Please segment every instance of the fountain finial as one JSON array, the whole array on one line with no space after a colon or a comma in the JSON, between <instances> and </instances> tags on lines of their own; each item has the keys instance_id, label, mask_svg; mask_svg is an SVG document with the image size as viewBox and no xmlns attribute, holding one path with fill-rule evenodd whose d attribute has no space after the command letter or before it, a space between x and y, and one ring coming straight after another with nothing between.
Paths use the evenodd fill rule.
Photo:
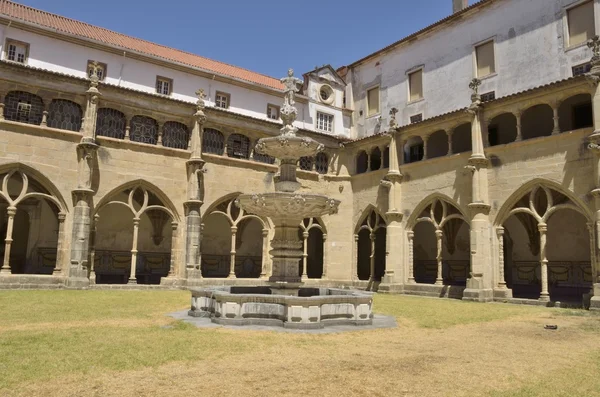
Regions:
<instances>
[{"instance_id":1,"label":"fountain finial","mask_svg":"<svg viewBox=\"0 0 600 397\"><path fill-rule=\"evenodd\" d=\"M295 94L301 90L297 86L303 82L294 76L294 71L290 68L288 71L288 76L280 80L284 87L284 103L280 112L280 116L284 124L282 130L282 134L290 134L295 135L296 129L293 124L297 116L297 110L295 107Z\"/></svg>"}]
</instances>

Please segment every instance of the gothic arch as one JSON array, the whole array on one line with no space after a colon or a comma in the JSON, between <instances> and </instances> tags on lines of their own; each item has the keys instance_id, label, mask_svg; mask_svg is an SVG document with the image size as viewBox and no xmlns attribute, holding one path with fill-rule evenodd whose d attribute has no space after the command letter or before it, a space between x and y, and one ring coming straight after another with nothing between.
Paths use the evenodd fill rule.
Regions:
<instances>
[{"instance_id":1,"label":"gothic arch","mask_svg":"<svg viewBox=\"0 0 600 397\"><path fill-rule=\"evenodd\" d=\"M494 226L500 226L512 215L511 213L514 206L528 193L536 188L549 189L554 190L568 198L573 204L568 207L582 214L589 221L593 220L593 215L588 206L581 200L574 195L570 190L565 188L560 184L550 180L542 178L535 178L524 184L513 193L509 197L504 203L496 215L494 221ZM527 212L525 211L515 211L518 212ZM548 214L547 220L551 214Z\"/></svg>"},{"instance_id":2,"label":"gothic arch","mask_svg":"<svg viewBox=\"0 0 600 397\"><path fill-rule=\"evenodd\" d=\"M385 218L374 205L369 204L363 211L356 225L354 234L356 254L356 268L353 276L361 280L368 280L367 290L376 290L378 281L379 283L385 272L386 260L387 228L386 230L387 223Z\"/></svg>"},{"instance_id":3,"label":"gothic arch","mask_svg":"<svg viewBox=\"0 0 600 397\"><path fill-rule=\"evenodd\" d=\"M201 270L204 277L234 278L238 277L251 278L266 277L266 271L269 224L268 220L251 213L247 213L234 203L241 192L234 192L215 201L202 216Z\"/></svg>"},{"instance_id":4,"label":"gothic arch","mask_svg":"<svg viewBox=\"0 0 600 397\"><path fill-rule=\"evenodd\" d=\"M433 193L426 197L415 207L407 221L407 230L412 231L416 225L416 224L426 220L419 220L421 215L425 209L436 201L448 204L453 207L458 211L458 214L451 214L447 216L445 222L451 219L462 219L465 223L469 224L468 218L465 214L465 212L457 202L448 196L440 193ZM438 226L442 227L443 223Z\"/></svg>"},{"instance_id":5,"label":"gothic arch","mask_svg":"<svg viewBox=\"0 0 600 397\"><path fill-rule=\"evenodd\" d=\"M163 211L170 215L174 222L180 223L181 219L180 216L174 204L162 190L155 185L147 181L140 179L128 182L117 187L105 194L103 198L99 200L95 207L94 215L98 213L101 209L112 202L119 203L112 201L117 195L127 190L131 189L132 192L139 188L155 195L162 203L162 208L155 207L146 209L155 209Z\"/></svg>"},{"instance_id":6,"label":"gothic arch","mask_svg":"<svg viewBox=\"0 0 600 397\"><path fill-rule=\"evenodd\" d=\"M303 257L299 264L299 274L303 279L312 278L322 278L326 277L325 248L325 243L327 239L327 230L321 218L306 218L300 223L299 228L300 237L303 243Z\"/></svg>"},{"instance_id":7,"label":"gothic arch","mask_svg":"<svg viewBox=\"0 0 600 397\"><path fill-rule=\"evenodd\" d=\"M387 226L387 219L376 206L372 204L368 204L367 206L361 213L356 224L354 233L356 234L363 229L362 225L367 218L371 213L375 213Z\"/></svg>"}]
</instances>

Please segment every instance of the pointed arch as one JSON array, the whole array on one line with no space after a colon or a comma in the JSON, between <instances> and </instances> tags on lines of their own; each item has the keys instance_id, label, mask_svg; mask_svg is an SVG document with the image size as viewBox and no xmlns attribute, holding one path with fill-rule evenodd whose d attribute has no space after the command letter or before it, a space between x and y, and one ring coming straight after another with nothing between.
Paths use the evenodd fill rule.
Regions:
<instances>
[{"instance_id":1,"label":"pointed arch","mask_svg":"<svg viewBox=\"0 0 600 397\"><path fill-rule=\"evenodd\" d=\"M460 204L448 196L444 194L436 192L429 195L422 200L415 208L412 212L407 221L407 231L412 231L416 225L419 221L419 218L423 211L437 200L438 201L444 202L452 206L458 211L460 216L454 216L450 215L446 217L447 220L454 219L462 219L469 226L469 219L465 211L461 208Z\"/></svg>"},{"instance_id":2,"label":"pointed arch","mask_svg":"<svg viewBox=\"0 0 600 397\"><path fill-rule=\"evenodd\" d=\"M59 212L68 213L68 206L58 188L40 171L31 166L18 162L13 162L0 165L0 175L7 174L15 172L19 172L30 177L49 193L48 197L45 197L53 202L58 208Z\"/></svg>"},{"instance_id":3,"label":"pointed arch","mask_svg":"<svg viewBox=\"0 0 600 397\"><path fill-rule=\"evenodd\" d=\"M180 216L175 206L168 196L159 188L150 182L142 179L137 179L121 185L113 189L103 196L98 202L95 207L94 214L98 214L101 209L113 201L112 201L117 195L130 189L134 190L140 188L153 194L163 203L163 208L158 208L161 206L150 206L146 209L158 209L168 213L174 221L179 223L181 220Z\"/></svg>"},{"instance_id":4,"label":"pointed arch","mask_svg":"<svg viewBox=\"0 0 600 397\"><path fill-rule=\"evenodd\" d=\"M387 220L386 216L382 214L382 213L376 206L372 204L368 204L367 206L361 213L356 224L354 232L356 235L360 231L363 225L362 225L365 221L373 212L387 225Z\"/></svg>"},{"instance_id":5,"label":"pointed arch","mask_svg":"<svg viewBox=\"0 0 600 397\"><path fill-rule=\"evenodd\" d=\"M534 178L524 184L515 191L509 197L504 203L496 215L493 223L496 227L502 225L512 214L513 209L524 196L536 188L546 188L552 190L554 190L568 198L573 204L573 208L570 208L582 214L590 223L593 218L592 212L584 202L573 194L570 190L565 188L558 183L544 178Z\"/></svg>"}]
</instances>

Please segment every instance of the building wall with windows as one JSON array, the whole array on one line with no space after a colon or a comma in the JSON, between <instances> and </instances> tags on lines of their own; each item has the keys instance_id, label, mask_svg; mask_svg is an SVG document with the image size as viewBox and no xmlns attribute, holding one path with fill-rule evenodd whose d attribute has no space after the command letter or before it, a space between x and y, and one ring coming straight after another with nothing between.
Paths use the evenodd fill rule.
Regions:
<instances>
[{"instance_id":1,"label":"building wall with windows","mask_svg":"<svg viewBox=\"0 0 600 397\"><path fill-rule=\"evenodd\" d=\"M481 94L494 92L496 98L502 97L573 76L573 68L590 63L591 52L584 43L600 28L600 3L595 0L582 1L566 0L505 0L501 1L486 1L455 16L449 16L447 20L387 50L374 54L350 66L347 78L349 97L353 97L354 123L353 137L361 137L371 135L379 130L379 114L369 114L367 97L368 89L380 86L381 112L385 126L389 111L393 106L400 111L396 117L400 125L410 124L412 116L421 115L424 120L468 106L470 93L468 83L474 77L482 78ZM409 75L422 70L422 94L414 92L411 99ZM477 61L478 52L481 58L478 74ZM575 22L568 25L569 18Z\"/></svg>"}]
</instances>

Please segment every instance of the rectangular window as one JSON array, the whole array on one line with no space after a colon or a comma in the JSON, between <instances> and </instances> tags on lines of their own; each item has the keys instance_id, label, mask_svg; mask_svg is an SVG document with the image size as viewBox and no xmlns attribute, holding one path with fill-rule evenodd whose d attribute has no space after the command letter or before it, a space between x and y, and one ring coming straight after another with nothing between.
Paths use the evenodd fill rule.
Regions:
<instances>
[{"instance_id":1,"label":"rectangular window","mask_svg":"<svg viewBox=\"0 0 600 397\"><path fill-rule=\"evenodd\" d=\"M165 78L163 77L157 76L156 83L156 91L158 94L165 95L170 95L172 91L172 79Z\"/></svg>"},{"instance_id":2,"label":"rectangular window","mask_svg":"<svg viewBox=\"0 0 600 397\"><path fill-rule=\"evenodd\" d=\"M477 77L481 78L495 73L495 65L494 42L490 41L476 47L476 59Z\"/></svg>"},{"instance_id":3,"label":"rectangular window","mask_svg":"<svg viewBox=\"0 0 600 397\"><path fill-rule=\"evenodd\" d=\"M375 87L367 91L367 100L368 114L366 115L370 116L375 115L380 113L379 104L380 106L379 87Z\"/></svg>"},{"instance_id":4,"label":"rectangular window","mask_svg":"<svg viewBox=\"0 0 600 397\"><path fill-rule=\"evenodd\" d=\"M27 103L19 101L17 105L17 115L16 120L22 122L28 123L32 107L31 103Z\"/></svg>"},{"instance_id":5,"label":"rectangular window","mask_svg":"<svg viewBox=\"0 0 600 397\"><path fill-rule=\"evenodd\" d=\"M215 106L221 108L225 109L229 108L230 100L230 94L225 93L217 91L215 95Z\"/></svg>"},{"instance_id":6,"label":"rectangular window","mask_svg":"<svg viewBox=\"0 0 600 397\"><path fill-rule=\"evenodd\" d=\"M329 132L333 132L333 115L317 112L317 129L323 131Z\"/></svg>"},{"instance_id":7,"label":"rectangular window","mask_svg":"<svg viewBox=\"0 0 600 397\"><path fill-rule=\"evenodd\" d=\"M421 112L420 114L414 115L410 117L410 123L417 123L422 121L423 119L423 115Z\"/></svg>"},{"instance_id":8,"label":"rectangular window","mask_svg":"<svg viewBox=\"0 0 600 397\"><path fill-rule=\"evenodd\" d=\"M29 44L9 39L6 43L6 59L10 61L21 63L25 64L28 57Z\"/></svg>"},{"instance_id":9,"label":"rectangular window","mask_svg":"<svg viewBox=\"0 0 600 397\"><path fill-rule=\"evenodd\" d=\"M594 12L593 0L579 5L567 10L568 38L569 47L584 43L595 35Z\"/></svg>"},{"instance_id":10,"label":"rectangular window","mask_svg":"<svg viewBox=\"0 0 600 397\"><path fill-rule=\"evenodd\" d=\"M274 120L278 120L279 119L279 115L280 107L275 105L269 104L267 106L267 117Z\"/></svg>"},{"instance_id":11,"label":"rectangular window","mask_svg":"<svg viewBox=\"0 0 600 397\"><path fill-rule=\"evenodd\" d=\"M417 101L423 98L423 73L422 69L409 74L409 102Z\"/></svg>"},{"instance_id":12,"label":"rectangular window","mask_svg":"<svg viewBox=\"0 0 600 397\"><path fill-rule=\"evenodd\" d=\"M481 100L482 102L486 102L491 101L495 99L495 91L491 91L483 94L481 94Z\"/></svg>"},{"instance_id":13,"label":"rectangular window","mask_svg":"<svg viewBox=\"0 0 600 397\"><path fill-rule=\"evenodd\" d=\"M584 64L572 67L572 71L573 77L585 74L586 73L590 72L591 68L591 64L589 63L585 63L587 64Z\"/></svg>"},{"instance_id":14,"label":"rectangular window","mask_svg":"<svg viewBox=\"0 0 600 397\"><path fill-rule=\"evenodd\" d=\"M97 62L97 75L100 81L104 81L106 74L107 69L107 65L104 63ZM94 61L90 60L87 65L88 74L88 78L92 78L91 77L94 71Z\"/></svg>"}]
</instances>

